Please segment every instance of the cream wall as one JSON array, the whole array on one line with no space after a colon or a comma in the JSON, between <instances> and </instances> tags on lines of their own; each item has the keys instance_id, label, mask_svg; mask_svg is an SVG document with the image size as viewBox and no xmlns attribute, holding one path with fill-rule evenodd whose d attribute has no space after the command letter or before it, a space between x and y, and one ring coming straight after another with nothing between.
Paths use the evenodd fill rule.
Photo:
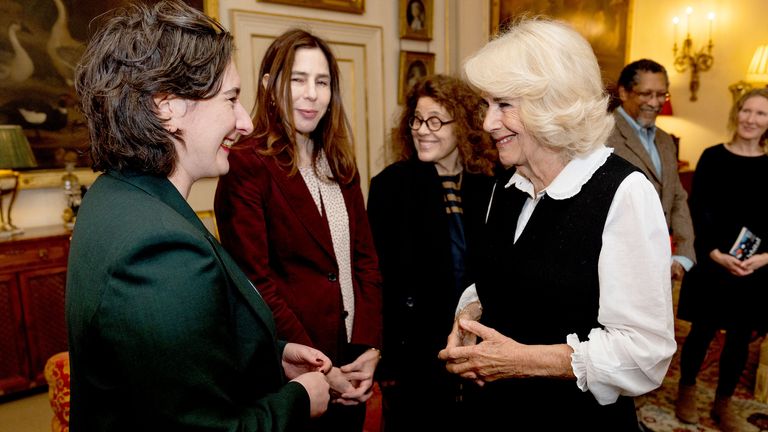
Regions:
<instances>
[{"instance_id":1,"label":"cream wall","mask_svg":"<svg viewBox=\"0 0 768 432\"><path fill-rule=\"evenodd\" d=\"M675 115L671 117L662 117L657 121L662 128L681 137L680 157L690 163L693 169L704 148L729 139L725 126L731 103L729 85L743 79L755 48L759 45L768 43L768 29L762 16L768 4L765 0L742 0L735 2L728 0L633 0L629 30L631 35L628 52L628 62L645 57L664 63L670 74L670 89ZM237 9L304 16L311 18L357 22L363 24L382 26L384 33L384 54L385 88L397 89L398 58L399 50L428 51L436 53L436 68L438 72L459 74L462 60L484 44L488 37L490 0L435 0L433 40L429 42L398 40L398 2L394 0L366 1L366 14L361 16L304 8L263 3L252 0L219 0L222 22L228 26L228 9ZM690 26L695 48L700 48L706 41L708 26L706 15L711 11L716 13L713 29L713 47L714 65L710 71L700 73L700 86L697 102L689 101L690 71L679 73L673 67L673 16L681 17L677 38L682 39L686 6L693 7ZM384 130L389 130L398 111L395 92L385 94L385 112L390 113Z\"/></svg>"},{"instance_id":2,"label":"cream wall","mask_svg":"<svg viewBox=\"0 0 768 432\"><path fill-rule=\"evenodd\" d=\"M658 119L660 126L681 137L681 158L690 162L693 168L704 148L728 139L724 124L731 101L727 86L743 78L755 47L768 42L768 29L761 20L767 0L741 0L737 3L726 0L634 0L630 26L629 61L649 57L667 66L670 72L671 90L675 117ZM426 51L436 53L436 71L447 73L459 73L462 60L482 46L488 37L490 0L435 0L433 40L428 42L399 40L398 0L366 0L366 13L361 15L266 3L255 0L218 0L220 21L226 26L230 26L230 10L238 10L296 16L302 18L355 23L381 27L383 32L384 110L384 132L391 129L399 109L396 99L400 50ZM702 45L706 36L706 13L711 10L716 13L714 32L714 65L711 71L702 73L698 101L690 103L688 88L690 73L677 73L672 66L673 15L683 16L687 5L695 7L690 26L696 48ZM16 224L25 227L58 224L64 206L63 193L55 188L22 190L15 204L13 218ZM211 209L216 180L203 180L194 186L189 200L196 210Z\"/></svg>"},{"instance_id":3,"label":"cream wall","mask_svg":"<svg viewBox=\"0 0 768 432\"><path fill-rule=\"evenodd\" d=\"M428 42L422 41L399 40L399 12L397 0L366 0L366 12L361 15L309 8L266 3L256 0L218 0L218 17L225 27L231 27L231 11L235 10L294 16L300 21L320 20L360 24L381 27L383 32L383 55L380 61L384 72L384 131L389 131L398 112L397 97L399 58L400 50L431 52L436 54L436 72L456 71L458 56L445 54L455 45L468 49L466 41L480 40L479 47L487 35L479 31L480 37L474 36L459 41L458 30L448 34L447 30L466 25L472 34L476 33L477 26L465 23L475 19L486 20L482 28L487 30L488 0L434 0L433 40ZM62 192L55 188L22 189L14 206L13 221L22 228L62 223L61 216L65 204ZM216 183L213 178L196 182L188 200L195 210L211 210ZM370 174L375 175L385 162L382 157L377 170ZM243 101L248 108L253 101ZM384 149L372 149L382 153Z\"/></svg>"},{"instance_id":4,"label":"cream wall","mask_svg":"<svg viewBox=\"0 0 768 432\"><path fill-rule=\"evenodd\" d=\"M768 43L768 30L764 17L768 4L767 0L687 0L635 0L631 28L630 50L629 61L647 57L662 63L668 69L670 80L670 90L674 112L674 117L659 117L658 124L665 130L681 137L680 148L680 159L689 161L693 169L704 148L731 139L725 128L732 101L728 86L743 79L755 48L759 45ZM708 29L706 15L710 10L716 13L713 29L713 51L714 63L711 70L700 74L701 87L698 93L698 100L694 102L689 101L690 72L676 73L673 64L673 16L682 18L677 38L681 38L685 27L685 8L691 6L695 8L691 17L691 35L695 48L700 48L706 41Z\"/></svg>"}]
</instances>

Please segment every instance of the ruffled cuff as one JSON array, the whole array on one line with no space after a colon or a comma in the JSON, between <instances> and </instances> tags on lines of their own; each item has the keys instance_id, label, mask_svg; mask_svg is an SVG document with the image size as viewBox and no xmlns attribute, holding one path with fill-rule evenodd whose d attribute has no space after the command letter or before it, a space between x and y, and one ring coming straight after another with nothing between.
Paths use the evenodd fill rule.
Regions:
<instances>
[{"instance_id":1,"label":"ruffled cuff","mask_svg":"<svg viewBox=\"0 0 768 432\"><path fill-rule=\"evenodd\" d=\"M597 373L592 367L592 380L591 387L588 382L589 356L589 350L586 342L581 342L576 334L569 334L567 337L567 343L574 351L571 356L572 360L572 368L577 380L577 385L583 392L590 391L600 405L606 405L616 402L619 395L615 387L605 383L601 383ZM589 334L591 339L592 333Z\"/></svg>"},{"instance_id":2,"label":"ruffled cuff","mask_svg":"<svg viewBox=\"0 0 768 432\"><path fill-rule=\"evenodd\" d=\"M578 335L574 333L567 336L567 343L573 350L571 357L572 361L571 365L574 373L577 379L577 386L584 392L588 391L587 380L587 366L585 357L587 356L587 351L585 346L582 350L584 343L579 340Z\"/></svg>"}]
</instances>

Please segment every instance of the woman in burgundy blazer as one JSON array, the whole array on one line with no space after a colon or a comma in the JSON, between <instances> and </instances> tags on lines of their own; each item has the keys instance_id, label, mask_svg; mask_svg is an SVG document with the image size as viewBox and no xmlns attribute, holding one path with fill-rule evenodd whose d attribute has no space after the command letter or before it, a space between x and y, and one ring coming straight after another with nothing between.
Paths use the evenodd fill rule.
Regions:
<instances>
[{"instance_id":1,"label":"woman in burgundy blazer","mask_svg":"<svg viewBox=\"0 0 768 432\"><path fill-rule=\"evenodd\" d=\"M220 179L215 198L215 207L222 243L249 276L273 311L279 337L292 342L299 342L320 349L331 358L335 366L328 377L336 401L314 429L361 431L365 413L365 402L370 396L381 343L381 285L377 259L368 223L351 144L351 132L341 102L336 61L325 42L303 30L290 30L274 41L267 51L261 65L262 86L258 89L254 134L236 146L229 157L230 173Z\"/></svg>"}]
</instances>

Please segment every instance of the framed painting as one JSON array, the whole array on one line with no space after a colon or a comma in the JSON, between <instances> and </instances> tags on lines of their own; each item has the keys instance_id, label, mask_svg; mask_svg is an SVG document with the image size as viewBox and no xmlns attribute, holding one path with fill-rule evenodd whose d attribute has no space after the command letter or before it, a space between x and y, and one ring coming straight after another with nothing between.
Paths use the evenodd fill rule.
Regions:
<instances>
[{"instance_id":1,"label":"framed painting","mask_svg":"<svg viewBox=\"0 0 768 432\"><path fill-rule=\"evenodd\" d=\"M399 17L400 37L403 39L428 40L432 40L433 0L400 0L399 11Z\"/></svg>"},{"instance_id":2,"label":"framed painting","mask_svg":"<svg viewBox=\"0 0 768 432\"><path fill-rule=\"evenodd\" d=\"M432 53L405 51L400 51L400 68L398 92L398 103L403 105L409 91L418 80L434 73L435 55Z\"/></svg>"},{"instance_id":3,"label":"framed painting","mask_svg":"<svg viewBox=\"0 0 768 432\"><path fill-rule=\"evenodd\" d=\"M343 12L362 14L365 12L365 0L258 0L265 3L285 4L286 5L299 6Z\"/></svg>"},{"instance_id":4,"label":"framed painting","mask_svg":"<svg viewBox=\"0 0 768 432\"><path fill-rule=\"evenodd\" d=\"M495 34L506 25L522 15L529 16L543 15L567 22L588 40L594 51L601 69L603 80L607 87L612 86L618 79L620 73L626 62L626 58L628 51L632 6L632 0L606 0L555 2L544 0L491 0L491 33Z\"/></svg>"},{"instance_id":5,"label":"framed painting","mask_svg":"<svg viewBox=\"0 0 768 432\"><path fill-rule=\"evenodd\" d=\"M94 30L91 25L92 19L111 9L128 4L131 0L3 0L0 4L0 124L20 124L24 130L39 165L34 172L64 168L64 161L76 161L76 167L90 167L88 151L88 133L85 120L77 108L77 99L74 89L74 69L85 48L85 44ZM191 5L204 11L218 0L185 0ZM28 179L20 187L49 187ZM56 178L58 183L62 174L58 172Z\"/></svg>"}]
</instances>

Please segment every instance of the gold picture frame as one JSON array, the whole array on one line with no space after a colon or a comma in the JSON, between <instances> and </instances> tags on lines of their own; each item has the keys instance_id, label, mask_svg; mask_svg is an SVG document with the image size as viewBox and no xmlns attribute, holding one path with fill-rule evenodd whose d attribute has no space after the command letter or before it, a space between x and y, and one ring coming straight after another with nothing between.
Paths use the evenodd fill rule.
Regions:
<instances>
[{"instance_id":1,"label":"gold picture frame","mask_svg":"<svg viewBox=\"0 0 768 432\"><path fill-rule=\"evenodd\" d=\"M433 8L434 10L433 0L400 0L399 11L400 35L400 39L426 40L427 41L432 40L433 18Z\"/></svg>"},{"instance_id":2,"label":"gold picture frame","mask_svg":"<svg viewBox=\"0 0 768 432\"><path fill-rule=\"evenodd\" d=\"M330 10L349 13L362 14L365 12L365 0L259 0L261 2L313 8Z\"/></svg>"},{"instance_id":3,"label":"gold picture frame","mask_svg":"<svg viewBox=\"0 0 768 432\"><path fill-rule=\"evenodd\" d=\"M402 105L405 101L407 95L413 85L421 78L434 74L435 58L435 54L424 52L400 51L400 69L398 91L398 103Z\"/></svg>"},{"instance_id":4,"label":"gold picture frame","mask_svg":"<svg viewBox=\"0 0 768 432\"><path fill-rule=\"evenodd\" d=\"M19 179L19 189L31 189L60 187L65 158L75 153L77 157L75 173L83 184L88 185L99 175L90 169L87 125L76 107L77 99L70 79L64 77L54 61L35 61L34 71L25 81L0 83L0 123L16 124L21 119L12 110L16 107L30 111L23 104L41 108L35 112L46 113L44 122L38 127L22 123L39 167L22 171ZM20 41L36 60L40 60L41 53L46 53L46 47L52 31L52 26L58 25L68 33L71 43L80 43L79 51L84 50L85 43L93 29L90 24L93 18L113 8L128 5L133 0L60 0L68 14L58 17L55 1L45 4L20 0L8 1L7 16L0 18L0 29L5 28L2 23L19 22L30 31L19 33ZM218 0L183 0L188 4L215 18L218 16Z\"/></svg>"},{"instance_id":5,"label":"gold picture frame","mask_svg":"<svg viewBox=\"0 0 768 432\"><path fill-rule=\"evenodd\" d=\"M534 0L523 2L516 0L491 0L491 34L495 35L503 26L521 15L530 16L544 15L570 24L585 37L592 47L600 66L604 84L608 86L614 85L627 60L631 30L633 0L597 0L579 3L584 6L578 10L573 6L568 6L568 2L553 2L545 0ZM602 29L598 33L594 29Z\"/></svg>"}]
</instances>

